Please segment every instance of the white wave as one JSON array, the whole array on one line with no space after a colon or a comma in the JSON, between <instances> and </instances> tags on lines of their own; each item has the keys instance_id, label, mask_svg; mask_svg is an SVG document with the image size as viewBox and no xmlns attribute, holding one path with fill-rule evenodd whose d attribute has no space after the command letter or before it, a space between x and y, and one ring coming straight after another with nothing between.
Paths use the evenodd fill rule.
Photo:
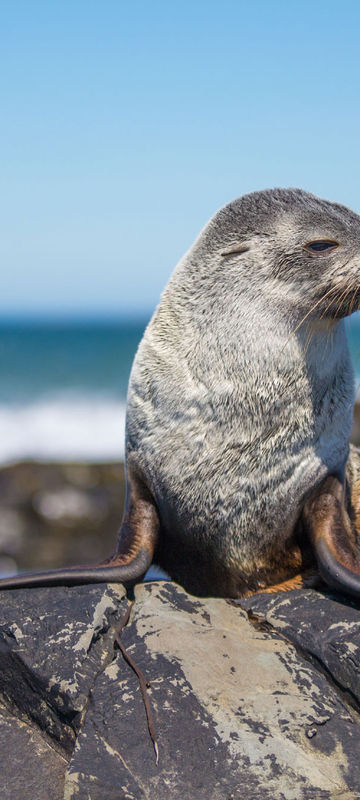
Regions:
<instances>
[{"instance_id":1,"label":"white wave","mask_svg":"<svg viewBox=\"0 0 360 800\"><path fill-rule=\"evenodd\" d=\"M57 396L50 398L44 398L27 405L10 405L0 404L0 463L11 463L25 459L57 461L120 461L124 455L125 417L125 403L109 398L95 397Z\"/></svg>"}]
</instances>

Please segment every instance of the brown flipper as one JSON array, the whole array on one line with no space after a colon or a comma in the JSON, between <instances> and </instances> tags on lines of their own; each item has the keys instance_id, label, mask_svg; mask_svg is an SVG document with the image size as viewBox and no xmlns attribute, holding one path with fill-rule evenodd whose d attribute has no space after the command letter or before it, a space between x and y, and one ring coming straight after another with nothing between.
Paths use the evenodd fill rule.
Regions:
<instances>
[{"instance_id":1,"label":"brown flipper","mask_svg":"<svg viewBox=\"0 0 360 800\"><path fill-rule=\"evenodd\" d=\"M159 531L159 519L155 503L150 493L139 478L135 478L130 475L127 486L127 498L123 521L120 530L117 550L115 554L105 562L96 565L74 566L47 571L26 573L22 575L6 578L0 580L0 589L13 589L31 587L60 586L64 585L68 586L106 582L134 583L142 578L151 564L158 539Z\"/></svg>"},{"instance_id":2,"label":"brown flipper","mask_svg":"<svg viewBox=\"0 0 360 800\"><path fill-rule=\"evenodd\" d=\"M360 543L351 522L346 506L347 500L343 483L335 476L328 476L325 480L311 495L304 505L303 514L303 520L307 533L314 548L320 574L324 581L332 587L347 594L360 598Z\"/></svg>"}]
</instances>

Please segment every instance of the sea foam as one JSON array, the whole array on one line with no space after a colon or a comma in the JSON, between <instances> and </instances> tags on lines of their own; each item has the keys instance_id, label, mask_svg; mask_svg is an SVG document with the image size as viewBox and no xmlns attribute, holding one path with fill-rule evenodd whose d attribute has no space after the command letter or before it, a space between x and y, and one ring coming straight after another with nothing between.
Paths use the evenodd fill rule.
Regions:
<instances>
[{"instance_id":1,"label":"sea foam","mask_svg":"<svg viewBox=\"0 0 360 800\"><path fill-rule=\"evenodd\" d=\"M124 455L125 415L125 403L109 397L59 395L50 397L43 397L31 403L25 404L0 404L0 463L6 464L28 459L47 461L121 461Z\"/></svg>"}]
</instances>

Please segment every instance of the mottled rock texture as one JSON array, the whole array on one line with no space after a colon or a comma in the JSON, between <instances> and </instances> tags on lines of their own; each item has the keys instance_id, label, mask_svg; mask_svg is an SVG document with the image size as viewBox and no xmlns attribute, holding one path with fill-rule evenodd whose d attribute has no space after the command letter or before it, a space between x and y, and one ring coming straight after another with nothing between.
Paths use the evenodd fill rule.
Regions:
<instances>
[{"instance_id":1,"label":"mottled rock texture","mask_svg":"<svg viewBox=\"0 0 360 800\"><path fill-rule=\"evenodd\" d=\"M341 800L360 797L360 685L359 674L360 638L360 611L345 599L313 590L301 590L282 595L258 595L238 604L220 599L197 599L169 581L137 586L130 620L122 635L123 643L151 683L149 694L157 727L160 759L156 765L137 678L114 643L114 633L128 604L123 587L117 585L12 591L0 594L0 679L1 795L9 800L61 800L262 800L292 800L334 798Z\"/></svg>"}]
</instances>

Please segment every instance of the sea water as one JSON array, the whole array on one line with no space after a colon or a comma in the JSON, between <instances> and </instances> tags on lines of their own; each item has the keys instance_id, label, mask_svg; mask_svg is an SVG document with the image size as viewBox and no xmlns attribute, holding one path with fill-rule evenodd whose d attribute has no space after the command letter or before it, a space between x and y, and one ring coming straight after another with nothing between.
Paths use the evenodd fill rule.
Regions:
<instances>
[{"instance_id":1,"label":"sea water","mask_svg":"<svg viewBox=\"0 0 360 800\"><path fill-rule=\"evenodd\" d=\"M117 320L39 321L12 320L0 322L0 463L4 464L26 459L50 461L120 461L124 455L125 406L127 386L133 358L148 319ZM358 396L360 392L360 317L356 314L347 323L350 347L355 368Z\"/></svg>"},{"instance_id":2,"label":"sea water","mask_svg":"<svg viewBox=\"0 0 360 800\"><path fill-rule=\"evenodd\" d=\"M133 358L147 322L146 318L115 321L99 320L59 321L0 321L0 463L9 463L25 459L60 461L120 461L124 455L125 408L127 386Z\"/></svg>"}]
</instances>

